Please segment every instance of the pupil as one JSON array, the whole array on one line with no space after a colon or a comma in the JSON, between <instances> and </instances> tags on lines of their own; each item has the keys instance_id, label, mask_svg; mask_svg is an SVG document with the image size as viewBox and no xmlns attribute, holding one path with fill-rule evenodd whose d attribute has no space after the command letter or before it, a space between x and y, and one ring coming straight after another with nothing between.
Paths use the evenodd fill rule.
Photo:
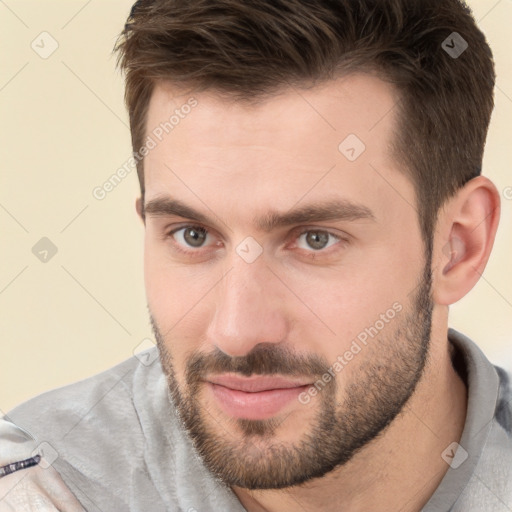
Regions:
<instances>
[{"instance_id":1,"label":"pupil","mask_svg":"<svg viewBox=\"0 0 512 512\"><path fill-rule=\"evenodd\" d=\"M204 241L206 236L205 230L198 229L192 228L187 228L184 234L185 239L188 244L194 247L200 247Z\"/></svg>"},{"instance_id":2,"label":"pupil","mask_svg":"<svg viewBox=\"0 0 512 512\"><path fill-rule=\"evenodd\" d=\"M328 234L324 232L309 232L307 236L307 242L313 249L318 250L323 248L327 245L328 241Z\"/></svg>"}]
</instances>

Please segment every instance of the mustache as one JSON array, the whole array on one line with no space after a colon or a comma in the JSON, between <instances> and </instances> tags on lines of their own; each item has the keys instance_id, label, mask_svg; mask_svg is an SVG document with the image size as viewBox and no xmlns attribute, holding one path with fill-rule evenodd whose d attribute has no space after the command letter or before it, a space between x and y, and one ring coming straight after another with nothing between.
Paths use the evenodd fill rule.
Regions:
<instances>
[{"instance_id":1,"label":"mustache","mask_svg":"<svg viewBox=\"0 0 512 512\"><path fill-rule=\"evenodd\" d=\"M186 379L189 384L200 381L208 375L226 373L237 373L247 377L254 375L283 375L293 377L300 377L305 376L319 378L329 370L329 365L320 357L316 355L305 355L297 354L285 348L268 343L263 343L256 346L246 356L229 356L217 348L212 353L196 353L192 355L187 364Z\"/></svg>"}]
</instances>

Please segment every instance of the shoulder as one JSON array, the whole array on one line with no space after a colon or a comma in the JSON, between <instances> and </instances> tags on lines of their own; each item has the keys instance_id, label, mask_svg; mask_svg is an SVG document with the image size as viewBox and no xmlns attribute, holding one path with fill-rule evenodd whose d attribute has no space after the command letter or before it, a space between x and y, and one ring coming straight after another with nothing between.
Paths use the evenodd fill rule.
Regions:
<instances>
[{"instance_id":1,"label":"shoulder","mask_svg":"<svg viewBox=\"0 0 512 512\"><path fill-rule=\"evenodd\" d=\"M510 385L511 373L498 366L493 366L499 378L499 384L497 397L488 396L489 400L495 403L494 415L488 423L482 418L481 431L487 431L484 441L484 446L470 482L461 498L461 510L482 510L493 511L504 510L503 504L512 505L512 395Z\"/></svg>"},{"instance_id":2,"label":"shoulder","mask_svg":"<svg viewBox=\"0 0 512 512\"><path fill-rule=\"evenodd\" d=\"M129 402L133 389L132 383L134 374L142 365L137 357L132 357L102 372L84 379L40 394L22 403L7 413L8 419L31 433L37 433L43 429L47 434L51 430L54 437L63 437L78 420L91 419L95 416L101 415L106 419L113 419L119 407L105 407L114 403ZM129 412L125 407L123 412L125 416Z\"/></svg>"},{"instance_id":3,"label":"shoulder","mask_svg":"<svg viewBox=\"0 0 512 512\"><path fill-rule=\"evenodd\" d=\"M454 512L485 511L490 512L501 511L504 504L512 505L512 411L511 374L499 366L493 365L477 344L459 332L449 329L449 339L457 351L458 366L462 371L468 389L466 419L464 429L459 444L461 451L458 465L449 469L425 511L451 508Z\"/></svg>"},{"instance_id":4,"label":"shoulder","mask_svg":"<svg viewBox=\"0 0 512 512\"><path fill-rule=\"evenodd\" d=\"M95 442L95 452L99 453L98 447L103 444L114 447L119 443L125 442L123 432L135 433L134 429L137 425L137 414L133 405L134 379L149 378L149 374L153 369L142 364L138 357L134 356L102 372L84 379L40 394L22 403L7 413L6 418L24 431L38 443L45 443L49 451L53 449L60 453L65 453L71 457L80 451L87 452L86 443ZM150 349L151 353L158 351L155 347ZM111 435L114 430L116 435Z\"/></svg>"},{"instance_id":5,"label":"shoulder","mask_svg":"<svg viewBox=\"0 0 512 512\"><path fill-rule=\"evenodd\" d=\"M144 352L148 357L134 356L107 370L87 378L41 394L19 405L7 413L5 419L19 428L16 442L9 433L5 436L0 428L1 441L8 450L8 444L18 453L23 452L23 446L30 453L36 449L56 470L81 502L88 505L88 510L96 510L89 498L97 505L101 503L120 510L126 508L126 489L130 489L135 483L133 479L136 468L143 464L145 443L137 409L133 397L142 390L161 386L162 374L157 347ZM145 496L152 493L152 485L143 479L137 484L140 490L149 484L149 490L144 491ZM22 433L26 438L22 446Z\"/></svg>"},{"instance_id":6,"label":"shoulder","mask_svg":"<svg viewBox=\"0 0 512 512\"><path fill-rule=\"evenodd\" d=\"M469 504L474 508L468 510L484 510L491 512L505 510L505 503L508 508L512 505L512 442L511 423L512 409L509 383L511 375L500 368L496 368L500 378L500 390L494 417L491 424L484 449L470 483L467 488L462 505ZM460 510L469 509L464 507Z\"/></svg>"}]
</instances>

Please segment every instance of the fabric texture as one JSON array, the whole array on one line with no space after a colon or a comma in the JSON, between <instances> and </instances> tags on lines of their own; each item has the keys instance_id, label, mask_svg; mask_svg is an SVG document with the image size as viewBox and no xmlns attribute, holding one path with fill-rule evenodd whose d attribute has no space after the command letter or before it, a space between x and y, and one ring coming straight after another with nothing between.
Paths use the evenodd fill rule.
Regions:
<instances>
[{"instance_id":1,"label":"fabric texture","mask_svg":"<svg viewBox=\"0 0 512 512\"><path fill-rule=\"evenodd\" d=\"M181 426L171 399L156 347L147 351L147 357L135 356L106 371L78 382L44 393L14 408L0 422L0 466L32 456L34 450L41 449L65 483L88 512L166 512L241 512L246 511L233 492L218 481L207 471ZM476 344L458 332L450 329L449 337L462 363L468 386L468 408L466 421L459 448L451 451L446 461L451 465L438 488L424 508L422 512L504 512L512 510L512 415L510 377L504 370L491 364Z\"/></svg>"}]
</instances>

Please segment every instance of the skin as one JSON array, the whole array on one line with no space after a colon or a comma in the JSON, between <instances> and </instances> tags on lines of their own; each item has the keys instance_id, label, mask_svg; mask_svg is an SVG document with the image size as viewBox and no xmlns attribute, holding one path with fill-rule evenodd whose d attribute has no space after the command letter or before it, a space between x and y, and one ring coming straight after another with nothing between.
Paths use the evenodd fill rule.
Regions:
<instances>
[{"instance_id":1,"label":"skin","mask_svg":"<svg viewBox=\"0 0 512 512\"><path fill-rule=\"evenodd\" d=\"M149 311L161 335L160 347L165 374L185 394L189 391L184 373L192 356L217 350L230 357L245 357L263 344L298 355L315 356L332 365L358 335L397 302L412 312L414 294L425 267L425 250L415 209L417 201L412 183L388 153L396 122L393 107L398 99L391 86L372 76L356 73L309 90L289 89L255 106L237 104L208 91L192 95L199 103L145 158L145 204L169 195L208 216L208 223L198 223L185 216L142 214L142 200L137 200L137 210L145 224L145 279ZM447 336L448 306L463 297L477 282L490 254L499 218L499 195L491 181L479 176L470 182L442 207L435 232L432 259L432 320L429 343L429 360L411 397L389 426L342 465L323 476L286 489L248 489L233 484L232 489L248 511L334 510L367 511L418 511L428 501L449 467L440 456L449 444L460 439L466 415L466 386L452 367ZM310 203L342 198L372 211L373 219L319 221L262 231L253 220L272 211L283 212ZM397 315L372 343L353 358L336 377L335 402L342 405L350 384L369 378L364 369L387 360L393 346L402 353L411 342L394 330L404 316ZM305 406L296 400L277 416L271 438L252 436L249 455L265 454L269 445L296 447L318 417L321 398L315 397ZM221 442L242 443L245 432L220 409L204 385L194 399L212 432ZM153 91L147 119L148 134L189 99L192 94L161 82ZM187 226L203 226L210 233L204 247L187 246L182 230L173 236L168 232ZM352 163L337 148L348 134L356 134L365 144L366 150ZM304 228L335 234L325 249L314 251L300 234ZM253 237L264 251L249 264L235 250L248 237ZM172 377L165 358L172 353Z\"/></svg>"}]
</instances>

